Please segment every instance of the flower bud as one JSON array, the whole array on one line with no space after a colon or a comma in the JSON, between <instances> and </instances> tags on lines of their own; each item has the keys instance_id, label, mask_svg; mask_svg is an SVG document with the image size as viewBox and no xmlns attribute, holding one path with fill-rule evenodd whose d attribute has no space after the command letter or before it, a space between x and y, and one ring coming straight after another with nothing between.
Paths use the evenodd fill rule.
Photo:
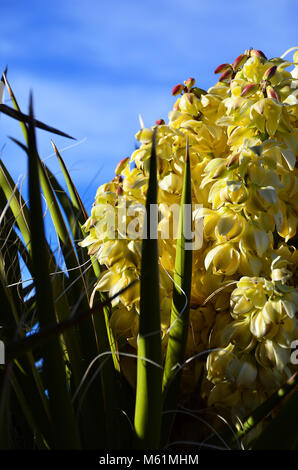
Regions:
<instances>
[{"instance_id":1,"label":"flower bud","mask_svg":"<svg viewBox=\"0 0 298 470\"><path fill-rule=\"evenodd\" d=\"M127 165L130 158L131 157L127 157L123 159L117 164L115 171L115 174L118 175L122 174L121 173Z\"/></svg>"},{"instance_id":2,"label":"flower bud","mask_svg":"<svg viewBox=\"0 0 298 470\"><path fill-rule=\"evenodd\" d=\"M166 124L165 123L164 119L160 119L156 120L155 125L157 126L162 125Z\"/></svg>"},{"instance_id":3,"label":"flower bud","mask_svg":"<svg viewBox=\"0 0 298 470\"><path fill-rule=\"evenodd\" d=\"M123 193L123 188L120 186L119 185L116 189L116 193L118 197L119 196Z\"/></svg>"},{"instance_id":4,"label":"flower bud","mask_svg":"<svg viewBox=\"0 0 298 470\"><path fill-rule=\"evenodd\" d=\"M208 93L206 91L202 89L197 87L193 87L191 91L199 98L202 96L200 95L204 95Z\"/></svg>"},{"instance_id":5,"label":"flower bud","mask_svg":"<svg viewBox=\"0 0 298 470\"><path fill-rule=\"evenodd\" d=\"M247 61L248 57L246 54L240 54L235 60L232 66L235 71L236 71Z\"/></svg>"},{"instance_id":6,"label":"flower bud","mask_svg":"<svg viewBox=\"0 0 298 470\"><path fill-rule=\"evenodd\" d=\"M267 58L263 52L259 50L250 49L249 52L249 54L252 58L252 56L256 56L262 59L268 60L267 59Z\"/></svg>"},{"instance_id":7,"label":"flower bud","mask_svg":"<svg viewBox=\"0 0 298 470\"><path fill-rule=\"evenodd\" d=\"M266 70L263 76L263 80L270 80L274 75L277 69L277 67L278 66L274 65L272 66Z\"/></svg>"},{"instance_id":8,"label":"flower bud","mask_svg":"<svg viewBox=\"0 0 298 470\"><path fill-rule=\"evenodd\" d=\"M183 84L179 84L175 86L174 87L172 90L172 95L175 96L179 94L181 94L184 89L184 85Z\"/></svg>"},{"instance_id":9,"label":"flower bud","mask_svg":"<svg viewBox=\"0 0 298 470\"><path fill-rule=\"evenodd\" d=\"M231 69L231 65L227 63L223 64L222 64L217 67L214 71L215 74L221 73L229 69Z\"/></svg>"},{"instance_id":10,"label":"flower bud","mask_svg":"<svg viewBox=\"0 0 298 470\"><path fill-rule=\"evenodd\" d=\"M241 97L246 97L250 96L256 92L258 90L259 86L258 84L252 83L244 87L244 88L241 93Z\"/></svg>"},{"instance_id":11,"label":"flower bud","mask_svg":"<svg viewBox=\"0 0 298 470\"><path fill-rule=\"evenodd\" d=\"M219 78L219 82L223 81L224 80L231 78L233 74L233 72L232 68L228 68L230 69L225 70L221 75Z\"/></svg>"},{"instance_id":12,"label":"flower bud","mask_svg":"<svg viewBox=\"0 0 298 470\"><path fill-rule=\"evenodd\" d=\"M195 79L193 78L188 78L188 79L184 81L185 86L189 89L193 87L195 84Z\"/></svg>"},{"instance_id":13,"label":"flower bud","mask_svg":"<svg viewBox=\"0 0 298 470\"><path fill-rule=\"evenodd\" d=\"M266 88L267 96L270 98L274 99L278 101L280 101L280 97L277 91L271 86L267 86Z\"/></svg>"}]
</instances>

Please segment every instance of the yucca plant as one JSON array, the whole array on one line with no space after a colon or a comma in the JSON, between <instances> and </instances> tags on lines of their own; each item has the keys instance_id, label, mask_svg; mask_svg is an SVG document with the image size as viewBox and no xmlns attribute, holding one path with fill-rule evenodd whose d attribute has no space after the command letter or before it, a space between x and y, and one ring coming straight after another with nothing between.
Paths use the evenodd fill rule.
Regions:
<instances>
[{"instance_id":1,"label":"yucca plant","mask_svg":"<svg viewBox=\"0 0 298 470\"><path fill-rule=\"evenodd\" d=\"M28 117L21 112L7 80L4 75L15 110L1 104L1 111L21 121L26 144L18 143L28 155L29 205L26 204L3 163L1 162L2 247L1 256L2 333L5 344L5 366L1 371L1 437L3 447L18 447L18 439L24 440L25 447L50 448L101 448L118 447L124 443L128 432L123 431L122 444L117 433L120 423L127 427L126 418L121 417L121 406L118 388L125 402L125 393L129 393L112 362L108 360L101 374L84 379L84 374L93 359L107 351L114 351L111 332L107 332L106 318L109 314L109 301L100 295L92 310L89 305L90 286L100 271L96 261L88 257L72 240L82 237L81 227L86 220L86 212L62 159L55 147L69 190L69 197L50 171L41 161L38 155L35 137L36 126L61 135L66 135L34 120L32 104ZM57 264L56 258L45 238L44 232L40 185L43 191L59 241L66 269ZM22 288L21 259L32 276L32 282L26 289ZM31 334L33 325L38 325L38 333Z\"/></svg>"},{"instance_id":2,"label":"yucca plant","mask_svg":"<svg viewBox=\"0 0 298 470\"><path fill-rule=\"evenodd\" d=\"M69 138L66 134L35 119L31 97L28 115L21 111L4 71L2 82L8 89L14 108L1 104L0 111L21 123L25 142L15 141L24 151L28 161L29 199L27 204L2 161L0 167L1 241L0 259L1 343L5 352L5 362L0 368L0 449L115 449L240 448L297 448L297 374L290 360L291 346L297 335L296 295L292 283L297 252L287 242L295 237L297 215L293 204L297 188L294 173L294 160L297 153L297 68L291 73L284 71L291 64L282 59L268 60L261 51L248 50L232 64L222 64L215 72L223 72L218 83L207 92L195 86L194 78L174 87L173 95L183 94L175 103L168 125L161 118L152 129L142 128L137 136L142 145L131 155L136 167L130 170L128 157L117 166L115 179L99 188L94 206L89 217L57 147L53 144L68 190L64 189L38 155L35 127ZM57 235L63 259L57 257L45 236L41 194L43 194ZM173 215L169 208L172 203L178 207L176 231L171 226ZM24 264L33 278L27 286L21 278ZM167 237L160 236L161 229L168 229ZM142 215L135 219L137 209Z\"/></svg>"}]
</instances>

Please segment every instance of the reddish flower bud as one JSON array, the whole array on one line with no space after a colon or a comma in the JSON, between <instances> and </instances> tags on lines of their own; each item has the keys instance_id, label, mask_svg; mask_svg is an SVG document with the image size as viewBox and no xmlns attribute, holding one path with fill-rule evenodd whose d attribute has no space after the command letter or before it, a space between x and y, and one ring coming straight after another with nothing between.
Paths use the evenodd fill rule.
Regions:
<instances>
[{"instance_id":1,"label":"reddish flower bud","mask_svg":"<svg viewBox=\"0 0 298 470\"><path fill-rule=\"evenodd\" d=\"M179 94L182 94L180 93L184 90L184 86L183 84L179 84L175 86L174 87L172 90L172 95L175 96Z\"/></svg>"},{"instance_id":2,"label":"reddish flower bud","mask_svg":"<svg viewBox=\"0 0 298 470\"><path fill-rule=\"evenodd\" d=\"M258 90L259 86L258 84L251 83L244 87L244 88L241 93L241 97L245 97L250 96Z\"/></svg>"},{"instance_id":3,"label":"reddish flower bud","mask_svg":"<svg viewBox=\"0 0 298 470\"><path fill-rule=\"evenodd\" d=\"M188 78L188 79L184 81L185 86L189 89L190 88L192 88L195 84L195 79L193 78Z\"/></svg>"},{"instance_id":4,"label":"reddish flower bud","mask_svg":"<svg viewBox=\"0 0 298 470\"><path fill-rule=\"evenodd\" d=\"M227 63L223 64L222 64L217 67L214 71L215 74L221 73L231 68L231 65Z\"/></svg>"},{"instance_id":5,"label":"reddish flower bud","mask_svg":"<svg viewBox=\"0 0 298 470\"><path fill-rule=\"evenodd\" d=\"M268 60L267 59L267 58L263 52L259 50L250 49L249 52L250 56L253 57L251 56L256 56L262 59Z\"/></svg>"},{"instance_id":6,"label":"reddish flower bud","mask_svg":"<svg viewBox=\"0 0 298 470\"><path fill-rule=\"evenodd\" d=\"M219 78L219 82L223 81L224 80L231 78L233 74L233 72L232 68L228 68L230 69L225 70L221 75Z\"/></svg>"},{"instance_id":7,"label":"reddish flower bud","mask_svg":"<svg viewBox=\"0 0 298 470\"><path fill-rule=\"evenodd\" d=\"M121 195L123 192L123 190L121 186L119 186L116 188L116 192L117 196Z\"/></svg>"},{"instance_id":8,"label":"reddish flower bud","mask_svg":"<svg viewBox=\"0 0 298 470\"><path fill-rule=\"evenodd\" d=\"M128 163L128 162L130 158L131 157L127 157L123 159L117 164L115 171L115 174L118 175L122 172Z\"/></svg>"},{"instance_id":9,"label":"reddish flower bud","mask_svg":"<svg viewBox=\"0 0 298 470\"><path fill-rule=\"evenodd\" d=\"M267 96L270 98L274 99L278 101L280 101L280 97L278 92L271 86L267 86L266 88Z\"/></svg>"},{"instance_id":10,"label":"reddish flower bud","mask_svg":"<svg viewBox=\"0 0 298 470\"><path fill-rule=\"evenodd\" d=\"M166 124L165 123L165 121L163 119L160 119L156 120L155 125L157 126Z\"/></svg>"},{"instance_id":11,"label":"reddish flower bud","mask_svg":"<svg viewBox=\"0 0 298 470\"><path fill-rule=\"evenodd\" d=\"M246 54L240 54L235 60L232 66L235 71L236 71L247 61L248 57Z\"/></svg>"},{"instance_id":12,"label":"reddish flower bud","mask_svg":"<svg viewBox=\"0 0 298 470\"><path fill-rule=\"evenodd\" d=\"M263 76L263 80L270 80L274 75L277 69L277 67L278 66L274 65L272 66L266 70Z\"/></svg>"}]
</instances>

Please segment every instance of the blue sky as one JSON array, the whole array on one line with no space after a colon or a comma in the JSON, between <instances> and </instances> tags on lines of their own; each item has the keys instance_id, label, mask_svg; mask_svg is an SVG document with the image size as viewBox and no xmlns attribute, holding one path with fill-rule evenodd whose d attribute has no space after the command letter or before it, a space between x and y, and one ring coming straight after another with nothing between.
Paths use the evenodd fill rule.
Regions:
<instances>
[{"instance_id":1,"label":"blue sky","mask_svg":"<svg viewBox=\"0 0 298 470\"><path fill-rule=\"evenodd\" d=\"M151 126L160 117L165 119L174 102L171 92L172 87L190 76L196 77L198 87L207 88L216 82L213 71L220 63L231 62L249 46L263 50L268 57L278 56L290 47L298 45L297 30L298 4L296 0L268 1L247 0L242 2L211 0L204 2L192 0L153 0L149 1L123 0L54 0L50 2L9 0L0 4L1 31L0 50L0 67L8 66L8 77L22 108L27 109L29 90L33 89L36 117L76 137L80 144L62 153L89 213L97 186L113 177L115 164L121 159L131 154L135 143L134 136L139 128L138 114L142 114L146 126ZM2 115L0 119L0 148L5 144L2 157L15 178L26 173L25 155L6 136L11 135L21 139L18 124ZM39 148L42 159L52 155L49 134L38 130ZM73 144L65 139L53 138L60 149ZM50 167L60 175L55 160L52 156L47 161Z\"/></svg>"}]
</instances>

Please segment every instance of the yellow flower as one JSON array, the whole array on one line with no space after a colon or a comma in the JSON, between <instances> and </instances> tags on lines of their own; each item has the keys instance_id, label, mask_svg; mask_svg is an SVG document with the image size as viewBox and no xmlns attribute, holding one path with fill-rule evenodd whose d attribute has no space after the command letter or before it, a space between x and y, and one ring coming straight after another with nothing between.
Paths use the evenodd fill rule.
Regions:
<instances>
[{"instance_id":1,"label":"yellow flower","mask_svg":"<svg viewBox=\"0 0 298 470\"><path fill-rule=\"evenodd\" d=\"M96 286L96 289L103 292L108 292L110 297L113 296L126 287L134 281L138 281L139 277L137 269L126 269L122 271L118 271L119 267L116 265L117 270L113 265L113 269L103 273L98 282ZM135 282L133 285L113 301L113 305L117 305L121 299L121 301L125 307L130 308L139 301L139 283Z\"/></svg>"},{"instance_id":2,"label":"yellow flower","mask_svg":"<svg viewBox=\"0 0 298 470\"><path fill-rule=\"evenodd\" d=\"M179 108L181 112L186 113L193 115L197 115L200 109L200 103L198 99L195 94L191 93L185 93L179 100Z\"/></svg>"},{"instance_id":3,"label":"yellow flower","mask_svg":"<svg viewBox=\"0 0 298 470\"><path fill-rule=\"evenodd\" d=\"M257 346L255 355L258 362L262 367L267 368L275 369L280 372L285 371L289 378L291 374L290 369L286 366L290 361L290 356L291 350L278 346L277 343L271 340L267 340L262 342Z\"/></svg>"},{"instance_id":4,"label":"yellow flower","mask_svg":"<svg viewBox=\"0 0 298 470\"><path fill-rule=\"evenodd\" d=\"M271 232L267 232L259 228L258 228L257 224L247 223L240 244L241 248L247 252L250 251L254 253L261 258L267 251L269 249L273 247L273 237Z\"/></svg>"},{"instance_id":5,"label":"yellow flower","mask_svg":"<svg viewBox=\"0 0 298 470\"><path fill-rule=\"evenodd\" d=\"M268 67L268 65L262 61L259 57L253 56L247 60L242 69L237 75L243 76L246 79L254 83L259 83L263 78L263 76Z\"/></svg>"},{"instance_id":6,"label":"yellow flower","mask_svg":"<svg viewBox=\"0 0 298 470\"><path fill-rule=\"evenodd\" d=\"M113 309L112 314L110 320L110 324L112 329L114 333L121 338L129 338L135 335L138 319L138 315L134 309L129 310L123 306L116 305Z\"/></svg>"},{"instance_id":7,"label":"yellow flower","mask_svg":"<svg viewBox=\"0 0 298 470\"><path fill-rule=\"evenodd\" d=\"M249 328L250 318L247 316L242 319L233 321L227 325L222 332L221 341L223 345L233 344L237 350L241 351L241 353L248 352L254 348L256 344L256 340L253 336Z\"/></svg>"},{"instance_id":8,"label":"yellow flower","mask_svg":"<svg viewBox=\"0 0 298 470\"><path fill-rule=\"evenodd\" d=\"M239 252L235 249L231 243L224 243L217 246L208 252L205 258L205 267L207 271L211 267L214 274L219 274L232 275L236 272L239 266L240 261L240 257Z\"/></svg>"}]
</instances>

